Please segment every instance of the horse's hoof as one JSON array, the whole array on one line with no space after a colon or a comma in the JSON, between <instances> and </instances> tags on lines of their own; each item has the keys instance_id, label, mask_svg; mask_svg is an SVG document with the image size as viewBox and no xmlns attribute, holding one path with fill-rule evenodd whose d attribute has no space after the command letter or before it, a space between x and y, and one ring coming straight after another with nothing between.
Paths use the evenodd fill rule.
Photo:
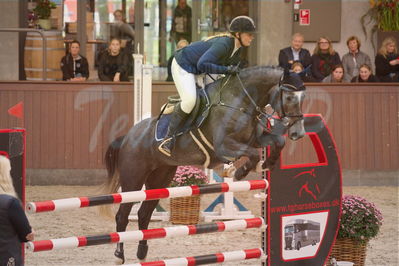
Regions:
<instances>
[{"instance_id":1,"label":"horse's hoof","mask_svg":"<svg viewBox=\"0 0 399 266\"><path fill-rule=\"evenodd\" d=\"M223 171L223 176L226 177L235 177L236 175L237 168L232 164L233 163L227 165L225 164Z\"/></svg>"},{"instance_id":2,"label":"horse's hoof","mask_svg":"<svg viewBox=\"0 0 399 266\"><path fill-rule=\"evenodd\" d=\"M124 253L117 250L114 253L114 254L117 259L117 263L120 264L124 264L125 260L124 255Z\"/></svg>"},{"instance_id":3,"label":"horse's hoof","mask_svg":"<svg viewBox=\"0 0 399 266\"><path fill-rule=\"evenodd\" d=\"M148 250L148 245L146 244L139 244L137 252L137 257L138 259L143 260L146 258Z\"/></svg>"}]
</instances>

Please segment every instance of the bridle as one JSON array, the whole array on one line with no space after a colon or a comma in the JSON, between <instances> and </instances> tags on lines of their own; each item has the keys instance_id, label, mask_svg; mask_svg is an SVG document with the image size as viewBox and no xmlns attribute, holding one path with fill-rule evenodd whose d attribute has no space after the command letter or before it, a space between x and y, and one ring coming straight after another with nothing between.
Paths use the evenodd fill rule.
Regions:
<instances>
[{"instance_id":1,"label":"bridle","mask_svg":"<svg viewBox=\"0 0 399 266\"><path fill-rule=\"evenodd\" d=\"M290 84L282 83L280 82L276 93L279 93L280 101L280 106L281 114L279 114L279 118L276 118L276 107L272 105L273 113L269 114L263 111L263 109L258 105L245 87L239 75L236 75L240 85L240 89L244 92L245 96L248 98L251 104L256 110L256 119L261 127L267 132L271 132L273 127L271 121L276 119L278 122L282 122L287 129L299 120L303 119L303 115L301 112L292 114L286 111L284 107L284 92L299 91L296 87ZM232 75L229 75L226 81L221 85L221 89L219 91L219 99L217 103L213 105L226 107L243 113L249 116L254 116L250 113L243 107L240 108L224 103L221 98L221 93L226 84L228 83Z\"/></svg>"}]
</instances>

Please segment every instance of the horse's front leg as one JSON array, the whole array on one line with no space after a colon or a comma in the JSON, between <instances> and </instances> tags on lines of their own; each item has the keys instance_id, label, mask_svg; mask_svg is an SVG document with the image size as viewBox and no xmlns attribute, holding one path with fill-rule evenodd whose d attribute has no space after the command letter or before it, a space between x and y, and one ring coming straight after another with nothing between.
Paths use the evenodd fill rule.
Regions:
<instances>
[{"instance_id":1,"label":"horse's front leg","mask_svg":"<svg viewBox=\"0 0 399 266\"><path fill-rule=\"evenodd\" d=\"M246 177L249 173L251 171L257 167L260 160L259 154L259 150L256 148L251 147L251 148L248 149L248 153L245 155L249 157L249 158L245 163L245 164L240 167L235 171L234 176L234 177L236 180L240 180Z\"/></svg>"},{"instance_id":2,"label":"horse's front leg","mask_svg":"<svg viewBox=\"0 0 399 266\"><path fill-rule=\"evenodd\" d=\"M223 143L216 143L215 147L218 147L215 151L217 157L222 161L227 161L225 160L234 161L240 157L245 156L249 157L249 161L248 161L241 167L235 171L234 175L235 179L240 180L244 178L251 170L255 168L260 159L258 151L256 148L252 147L247 144L236 141L232 138L225 138Z\"/></svg>"},{"instance_id":3,"label":"horse's front leg","mask_svg":"<svg viewBox=\"0 0 399 266\"><path fill-rule=\"evenodd\" d=\"M274 169L277 161L280 157L281 152L285 145L285 139L281 136L279 136L274 142L271 146L270 144L270 154L267 158L263 163L262 168L264 169L268 169L271 171Z\"/></svg>"}]
</instances>

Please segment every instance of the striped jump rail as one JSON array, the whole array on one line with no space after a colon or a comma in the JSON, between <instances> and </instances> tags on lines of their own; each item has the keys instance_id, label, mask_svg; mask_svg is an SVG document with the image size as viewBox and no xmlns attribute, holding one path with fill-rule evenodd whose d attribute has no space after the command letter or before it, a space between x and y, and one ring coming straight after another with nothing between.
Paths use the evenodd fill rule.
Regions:
<instances>
[{"instance_id":1,"label":"striped jump rail","mask_svg":"<svg viewBox=\"0 0 399 266\"><path fill-rule=\"evenodd\" d=\"M251 259L261 259L265 258L264 253L259 247L254 249L250 249L235 251L218 253L206 255L189 257L172 259L150 262L145 262L133 264L126 264L126 266L185 266L189 266L209 264L236 261L241 261Z\"/></svg>"},{"instance_id":2,"label":"striped jump rail","mask_svg":"<svg viewBox=\"0 0 399 266\"><path fill-rule=\"evenodd\" d=\"M260 180L239 181L230 183L219 183L213 184L166 188L158 189L135 191L118 193L107 195L88 197L81 197L35 202L29 202L26 206L26 210L30 213L34 213L54 211L68 210L86 207L102 205L145 201L150 200L156 200L164 198L169 198L184 197L205 194L229 192L236 192L263 189L267 189L268 185L268 181L264 179Z\"/></svg>"},{"instance_id":3,"label":"striped jump rail","mask_svg":"<svg viewBox=\"0 0 399 266\"><path fill-rule=\"evenodd\" d=\"M34 252L45 251L60 249L73 248L105 244L144 240L182 236L216 232L231 231L243 230L251 228L259 228L265 225L263 218L251 218L249 219L237 220L194 225L169 227L153 229L141 230L122 232L117 232L103 235L87 236L83 236L45 240L33 241L29 242L25 245L27 250Z\"/></svg>"}]
</instances>

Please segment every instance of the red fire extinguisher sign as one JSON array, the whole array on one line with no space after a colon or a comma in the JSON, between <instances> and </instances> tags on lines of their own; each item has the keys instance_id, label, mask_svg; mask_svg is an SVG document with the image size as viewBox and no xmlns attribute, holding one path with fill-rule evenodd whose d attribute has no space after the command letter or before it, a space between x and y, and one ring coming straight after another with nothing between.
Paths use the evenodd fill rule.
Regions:
<instances>
[{"instance_id":1,"label":"red fire extinguisher sign","mask_svg":"<svg viewBox=\"0 0 399 266\"><path fill-rule=\"evenodd\" d=\"M299 24L303 26L306 25L310 25L310 9L300 9L300 13L299 11L300 16L299 20Z\"/></svg>"}]
</instances>

